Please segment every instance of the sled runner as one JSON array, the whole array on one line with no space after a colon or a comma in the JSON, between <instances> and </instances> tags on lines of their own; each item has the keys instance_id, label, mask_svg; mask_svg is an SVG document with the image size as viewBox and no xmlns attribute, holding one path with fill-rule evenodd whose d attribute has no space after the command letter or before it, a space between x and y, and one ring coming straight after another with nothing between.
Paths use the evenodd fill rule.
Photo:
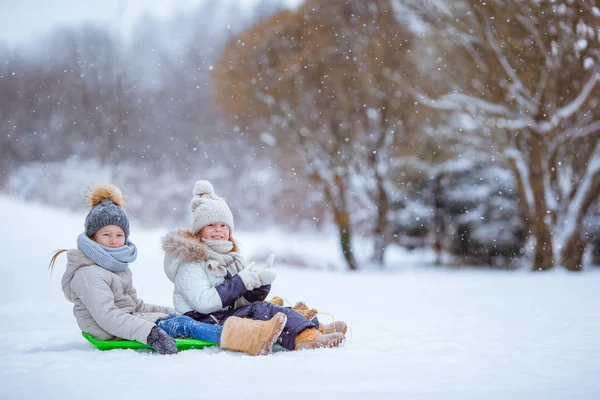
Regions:
<instances>
[{"instance_id":1,"label":"sled runner","mask_svg":"<svg viewBox=\"0 0 600 400\"><path fill-rule=\"evenodd\" d=\"M95 347L100 350L127 349L147 349L152 350L152 348L146 344L131 340L99 340L94 338L86 332L82 332L83 337L91 343ZM216 345L218 345L218 343L195 339L175 339L178 350L199 349Z\"/></svg>"}]
</instances>

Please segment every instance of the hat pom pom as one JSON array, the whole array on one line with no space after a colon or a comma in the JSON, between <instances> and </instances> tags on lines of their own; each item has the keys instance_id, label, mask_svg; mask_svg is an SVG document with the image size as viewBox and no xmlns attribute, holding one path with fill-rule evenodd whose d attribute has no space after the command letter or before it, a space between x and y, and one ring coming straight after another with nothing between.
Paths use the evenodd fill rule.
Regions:
<instances>
[{"instance_id":1,"label":"hat pom pom","mask_svg":"<svg viewBox=\"0 0 600 400\"><path fill-rule=\"evenodd\" d=\"M90 209L101 203L103 200L107 199L119 206L123 207L125 203L121 192L119 188L114 185L110 184L101 184L97 185L91 189L87 197L87 204Z\"/></svg>"},{"instance_id":2,"label":"hat pom pom","mask_svg":"<svg viewBox=\"0 0 600 400\"><path fill-rule=\"evenodd\" d=\"M193 190L193 195L196 196L210 195L214 194L214 189L212 185L209 181L205 180L201 180L196 182Z\"/></svg>"}]
</instances>

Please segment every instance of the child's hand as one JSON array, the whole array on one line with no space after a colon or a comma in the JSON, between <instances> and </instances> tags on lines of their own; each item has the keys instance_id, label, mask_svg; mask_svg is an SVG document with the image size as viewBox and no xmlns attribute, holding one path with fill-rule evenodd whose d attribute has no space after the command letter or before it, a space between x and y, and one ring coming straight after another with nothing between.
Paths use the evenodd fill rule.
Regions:
<instances>
[{"instance_id":1,"label":"child's hand","mask_svg":"<svg viewBox=\"0 0 600 400\"><path fill-rule=\"evenodd\" d=\"M250 291L261 286L261 281L256 271L255 270L251 262L244 270L240 271L237 275L239 275L243 282L246 288L246 290Z\"/></svg>"},{"instance_id":2,"label":"child's hand","mask_svg":"<svg viewBox=\"0 0 600 400\"><path fill-rule=\"evenodd\" d=\"M263 267L261 267L257 266L255 262L252 262L248 264L245 268L245 269L249 269L257 273L264 269L271 268L272 268L274 258L274 254L272 254L268 257L267 261Z\"/></svg>"},{"instance_id":3,"label":"child's hand","mask_svg":"<svg viewBox=\"0 0 600 400\"><path fill-rule=\"evenodd\" d=\"M276 277L276 271L272 267L275 255L271 254L268 258L266 263L263 268L258 270L257 273L260 279L262 285L269 285L273 282Z\"/></svg>"},{"instance_id":4,"label":"child's hand","mask_svg":"<svg viewBox=\"0 0 600 400\"><path fill-rule=\"evenodd\" d=\"M244 269L247 270L249 270L255 273L257 273L259 269L259 267L257 267L255 262L250 262L250 263L246 265Z\"/></svg>"},{"instance_id":5,"label":"child's hand","mask_svg":"<svg viewBox=\"0 0 600 400\"><path fill-rule=\"evenodd\" d=\"M259 286L269 285L273 282L276 277L276 271L272 268L275 255L271 254L268 258L267 261L263 267L258 267L255 262L252 262L247 265L245 269L255 274L259 278L260 282Z\"/></svg>"}]
</instances>

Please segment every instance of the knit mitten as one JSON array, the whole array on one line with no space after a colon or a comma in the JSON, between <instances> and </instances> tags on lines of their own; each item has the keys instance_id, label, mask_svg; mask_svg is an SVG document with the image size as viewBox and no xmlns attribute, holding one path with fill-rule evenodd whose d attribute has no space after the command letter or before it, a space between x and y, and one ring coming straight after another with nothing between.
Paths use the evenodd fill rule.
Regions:
<instances>
[{"instance_id":1,"label":"knit mitten","mask_svg":"<svg viewBox=\"0 0 600 400\"><path fill-rule=\"evenodd\" d=\"M147 344L156 351L160 354L165 355L176 354L178 350L177 351L177 346L174 338L169 335L162 329L155 325L150 332L147 338Z\"/></svg>"},{"instance_id":2,"label":"knit mitten","mask_svg":"<svg viewBox=\"0 0 600 400\"><path fill-rule=\"evenodd\" d=\"M253 263L252 263L245 269L244 269L237 274L243 282L245 286L246 290L250 291L254 289L258 288L262 286L260 278L256 272L252 268Z\"/></svg>"},{"instance_id":3,"label":"knit mitten","mask_svg":"<svg viewBox=\"0 0 600 400\"><path fill-rule=\"evenodd\" d=\"M253 262L249 264L246 268L251 270L256 273L260 280L261 286L268 285L272 284L276 277L276 271L271 267L273 266L274 254L271 254L268 258L264 266L260 267Z\"/></svg>"},{"instance_id":4,"label":"knit mitten","mask_svg":"<svg viewBox=\"0 0 600 400\"><path fill-rule=\"evenodd\" d=\"M297 302L291 309L299 313L305 317L309 320L312 320L318 313L319 312L315 309L309 309L307 305L303 302Z\"/></svg>"},{"instance_id":5,"label":"knit mitten","mask_svg":"<svg viewBox=\"0 0 600 400\"><path fill-rule=\"evenodd\" d=\"M275 279L276 277L276 273L275 269L271 268L265 268L260 270L259 270L257 274L261 282L261 285L271 285Z\"/></svg>"}]
</instances>

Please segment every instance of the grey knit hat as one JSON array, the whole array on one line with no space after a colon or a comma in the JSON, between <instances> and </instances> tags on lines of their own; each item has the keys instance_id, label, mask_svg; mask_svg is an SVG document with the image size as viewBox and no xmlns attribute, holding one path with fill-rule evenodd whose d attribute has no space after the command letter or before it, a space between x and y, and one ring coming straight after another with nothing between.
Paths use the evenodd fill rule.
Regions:
<instances>
[{"instance_id":1,"label":"grey knit hat","mask_svg":"<svg viewBox=\"0 0 600 400\"><path fill-rule=\"evenodd\" d=\"M234 229L233 215L225 200L219 197L214 193L214 189L211 183L205 180L201 180L196 182L194 187L192 200L190 206L192 213L192 229L194 234L198 233L204 226L212 223L223 222L228 225L232 234Z\"/></svg>"},{"instance_id":2,"label":"grey knit hat","mask_svg":"<svg viewBox=\"0 0 600 400\"><path fill-rule=\"evenodd\" d=\"M93 237L97 231L108 225L115 225L121 228L125 235L125 241L127 241L129 234L129 220L123 208L125 203L119 188L111 184L103 184L93 187L88 195L88 206L91 207L84 224L86 237Z\"/></svg>"}]
</instances>

